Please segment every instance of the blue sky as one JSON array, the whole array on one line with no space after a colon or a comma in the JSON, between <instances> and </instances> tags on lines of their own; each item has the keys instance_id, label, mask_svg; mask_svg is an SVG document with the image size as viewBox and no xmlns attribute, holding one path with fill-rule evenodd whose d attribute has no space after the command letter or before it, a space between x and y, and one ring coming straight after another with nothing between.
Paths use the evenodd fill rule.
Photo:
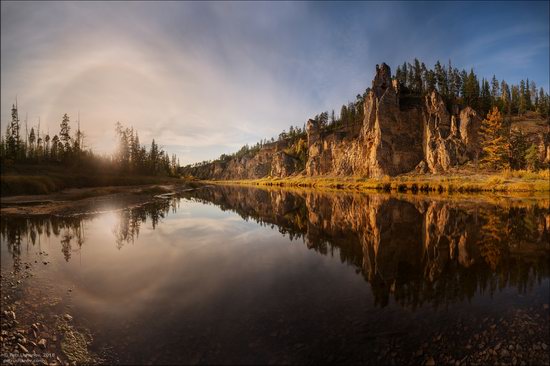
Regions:
<instances>
[{"instance_id":1,"label":"blue sky","mask_svg":"<svg viewBox=\"0 0 550 366\"><path fill-rule=\"evenodd\" d=\"M9 108L17 94L22 118L27 114L29 126L35 124L40 116L42 128L56 134L63 112L75 117L79 110L88 145L100 151L108 151L113 147L114 123L118 121L138 128L142 142L149 143L153 137L170 152L176 152L183 163L215 158L221 154L234 151L244 144L277 135L291 124L302 125L307 119L324 110L336 109L370 86L376 63L387 62L394 71L396 66L417 57L431 67L438 59L447 64L449 57L457 68L473 67L480 76L503 78L513 84L526 77L549 90L549 2L388 2L253 3L129 2L27 2L21 3L1 2L1 118L3 127L9 118Z\"/></svg>"}]
</instances>

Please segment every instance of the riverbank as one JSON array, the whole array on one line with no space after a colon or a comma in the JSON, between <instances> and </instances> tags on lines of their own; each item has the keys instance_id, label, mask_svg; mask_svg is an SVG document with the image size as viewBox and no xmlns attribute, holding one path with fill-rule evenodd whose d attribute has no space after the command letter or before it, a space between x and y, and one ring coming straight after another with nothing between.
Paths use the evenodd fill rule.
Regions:
<instances>
[{"instance_id":1,"label":"riverbank","mask_svg":"<svg viewBox=\"0 0 550 366\"><path fill-rule=\"evenodd\" d=\"M118 186L137 186L155 184L175 184L181 181L179 177L136 175L122 174L99 169L86 169L78 167L70 168L58 165L14 165L2 168L2 173L0 177L1 195L3 197L19 195L41 195L54 193L65 189L74 188L84 188Z\"/></svg>"},{"instance_id":2,"label":"riverbank","mask_svg":"<svg viewBox=\"0 0 550 366\"><path fill-rule=\"evenodd\" d=\"M450 193L454 192L463 193L486 192L550 192L550 169L537 172L523 171L508 171L493 173L479 173L468 171L458 171L444 175L406 174L394 177L372 178L323 176L316 177L296 176L281 178L267 178L248 180L213 181L207 180L202 182L217 184L237 184L263 186L302 187L359 191L364 190L407 192L429 192Z\"/></svg>"},{"instance_id":3,"label":"riverbank","mask_svg":"<svg viewBox=\"0 0 550 366\"><path fill-rule=\"evenodd\" d=\"M98 364L107 361L91 351L89 346L93 339L89 330L78 323L71 314L71 301L72 289L64 289L52 283L45 283L37 284L41 279L39 267L48 267L49 261L46 252L40 251L36 256L36 260L24 262L16 261L12 269L2 268L0 276L2 291L2 310L0 316L1 336L0 336L2 364L55 364L59 365L78 364Z\"/></svg>"},{"instance_id":4,"label":"riverbank","mask_svg":"<svg viewBox=\"0 0 550 366\"><path fill-rule=\"evenodd\" d=\"M254 189L218 186L186 192L176 211L155 211L144 206L130 214L110 214L45 220L41 217L3 220L2 293L2 363L69 364L215 364L219 363L294 364L308 363L405 365L548 364L548 281L546 211L535 207L527 210L491 208L474 202L459 206L434 202L411 204L394 199L378 200L377 196L405 196L413 202L431 194L316 192L312 189L269 187ZM186 312L185 306L174 308L174 302L165 301L176 293L187 299L195 297L197 311ZM491 234L498 238L498 243L487 244L477 234L488 230L487 213L493 217ZM134 225L130 218L146 217L149 224L137 226L140 235L128 234ZM221 284L200 297L195 283ZM171 197L169 189L155 188L149 199ZM210 245L215 260L206 265L201 247ZM265 256L243 267L241 258L260 252ZM305 241L293 239L287 234L304 232ZM262 229L278 238L254 234ZM444 200L446 194L433 194L434 200ZM265 259L268 255L274 262L266 268ZM154 225L152 217L165 217ZM472 201L484 195L469 194ZM221 319L217 309L226 306ZM295 259L307 255L308 262ZM118 238L128 241L120 246Z\"/></svg>"},{"instance_id":5,"label":"riverbank","mask_svg":"<svg viewBox=\"0 0 550 366\"><path fill-rule=\"evenodd\" d=\"M194 183L180 181L176 184L155 184L136 186L113 186L89 188L77 188L67 189L53 194L37 195L23 195L4 197L0 198L0 215L16 215L25 216L48 215L72 215L87 214L135 207L156 199L163 199L173 194L194 188Z\"/></svg>"}]
</instances>

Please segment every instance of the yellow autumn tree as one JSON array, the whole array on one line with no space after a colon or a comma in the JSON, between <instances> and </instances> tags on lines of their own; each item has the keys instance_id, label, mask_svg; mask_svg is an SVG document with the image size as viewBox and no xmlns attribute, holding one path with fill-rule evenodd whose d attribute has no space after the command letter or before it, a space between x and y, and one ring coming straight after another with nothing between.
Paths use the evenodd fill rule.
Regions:
<instances>
[{"instance_id":1,"label":"yellow autumn tree","mask_svg":"<svg viewBox=\"0 0 550 366\"><path fill-rule=\"evenodd\" d=\"M510 144L508 135L505 130L502 116L498 108L494 107L488 114L486 118L482 122L480 130L482 157L481 162L482 166L493 169L500 169L509 168L509 158Z\"/></svg>"}]
</instances>

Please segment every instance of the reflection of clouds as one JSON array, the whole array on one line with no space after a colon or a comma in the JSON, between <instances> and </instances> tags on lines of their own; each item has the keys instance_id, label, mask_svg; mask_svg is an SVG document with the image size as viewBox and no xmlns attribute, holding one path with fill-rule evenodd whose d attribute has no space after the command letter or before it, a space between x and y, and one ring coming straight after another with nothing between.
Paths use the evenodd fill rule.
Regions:
<instances>
[{"instance_id":1,"label":"reflection of clouds","mask_svg":"<svg viewBox=\"0 0 550 366\"><path fill-rule=\"evenodd\" d=\"M536 258L547 256L543 243L547 243L550 229L545 223L548 201L502 201L498 205L486 203L422 199L414 196L398 200L387 195L374 194L370 195L328 194L306 191L267 190L235 186L219 186L194 192L194 196L207 202L212 202L227 210L233 210L246 220L252 219L262 225L273 226L282 234L306 239L307 247L325 255L338 255L341 261L357 268L370 284L378 305L388 305L391 296L403 305L415 307L427 302L434 305L454 301L458 298L473 298L479 291L492 293L498 288L513 286L520 292L528 291L536 280L548 277L548 264ZM522 251L515 251L517 243L522 243ZM521 270L523 265L530 270Z\"/></svg>"},{"instance_id":2,"label":"reflection of clouds","mask_svg":"<svg viewBox=\"0 0 550 366\"><path fill-rule=\"evenodd\" d=\"M286 252L279 249L304 251L303 247L286 247L278 245L249 246L250 242L257 243L284 242L277 232L243 221L234 213L224 213L225 217L218 219L212 219L205 215L210 211L216 216L219 210L214 205L201 212L201 217L183 218L169 215L163 223L154 229L148 225L143 226L133 246L126 246L119 252L119 256L108 255L104 250L112 252L112 245L105 242L102 247L87 251L87 264L100 260L101 264L86 270L80 275L90 280L79 291L79 301L97 311L112 315L122 311L125 316L139 317L141 312L148 313L152 304L170 304L168 308L176 307L182 312L199 304L206 304L238 287L246 280L256 284L257 271L261 270L269 273L281 267L281 263L289 264ZM86 231L93 232L102 225L98 221L88 227ZM302 261L302 257L298 255L293 260ZM112 308L115 302L118 308ZM109 272L104 268L112 268Z\"/></svg>"},{"instance_id":3,"label":"reflection of clouds","mask_svg":"<svg viewBox=\"0 0 550 366\"><path fill-rule=\"evenodd\" d=\"M184 306L190 306L227 292L232 287L247 281L257 285L253 277L264 273L272 282L276 277L325 266L327 271L340 271L340 267L351 267L367 281L378 305L385 306L393 298L404 306L416 307L426 303L437 305L475 296L480 292L490 293L513 285L520 292L528 291L536 281L548 278L547 247L549 233L548 202L505 201L497 205L466 201L425 200L414 196L398 199L385 195L335 195L314 192L262 190L236 186L218 186L185 193L183 199L157 200L137 208L95 215L93 220L84 217L10 218L1 221L2 253L6 250L16 259L49 237L52 257L56 258L64 279L77 277L83 292L82 301L112 313L122 310L108 308L113 303L130 312L144 310L149 302L165 301ZM284 237L303 239L294 246ZM332 258L349 266L336 266Z\"/></svg>"}]
</instances>

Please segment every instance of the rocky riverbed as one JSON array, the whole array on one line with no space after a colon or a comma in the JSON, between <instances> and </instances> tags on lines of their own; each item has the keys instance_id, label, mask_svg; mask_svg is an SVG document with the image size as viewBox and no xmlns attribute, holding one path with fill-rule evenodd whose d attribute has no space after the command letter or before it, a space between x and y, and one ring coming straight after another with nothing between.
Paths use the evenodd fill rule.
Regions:
<instances>
[{"instance_id":1,"label":"rocky riverbed","mask_svg":"<svg viewBox=\"0 0 550 366\"><path fill-rule=\"evenodd\" d=\"M37 277L33 269L39 266L45 266L49 264L47 253L39 252L34 262L16 262L13 268L2 268L1 275L1 290L2 295L0 319L1 323L1 364L42 364L47 365L90 364L101 363L103 360L88 349L93 339L89 330L79 326L79 322L71 313L70 299L72 290L68 288L64 294L60 294L60 289L51 284L41 284L37 286Z\"/></svg>"},{"instance_id":2,"label":"rocky riverbed","mask_svg":"<svg viewBox=\"0 0 550 366\"><path fill-rule=\"evenodd\" d=\"M418 333L418 329L411 332L392 332L369 334L368 325L359 320L348 319L342 325L353 325L357 330L353 339L346 340L338 338L297 343L292 341L286 352L272 355L272 363L282 363L303 358L314 363L321 361L338 364L351 362L356 363L395 365L411 364L436 365L544 365L549 363L550 346L547 338L550 318L548 304L544 302L542 306L509 309L498 317L483 317L467 316L450 323L442 325L438 332L427 334ZM90 330L80 326L78 317L71 312L72 289L58 290L53 285L30 283L39 280L35 274L34 268L48 265L47 254L40 251L35 262L16 263L13 270L2 269L1 277L2 295L1 328L2 364L19 364L26 363L52 365L110 363L118 358L107 353L99 355L91 350L93 335ZM199 363L210 360L212 355L205 355L194 360ZM290 333L285 336L281 333L270 336L297 340ZM261 347L262 339L250 347Z\"/></svg>"},{"instance_id":3,"label":"rocky riverbed","mask_svg":"<svg viewBox=\"0 0 550 366\"><path fill-rule=\"evenodd\" d=\"M547 303L541 309L530 308L525 310L512 309L499 318L486 318L482 319L474 318L461 320L444 328L440 332L433 334L417 350L412 350L397 339L389 340L386 344L379 347L380 355L376 358L380 363L393 365L397 364L452 365L545 365L550 363L549 354L550 350L548 338L549 324Z\"/></svg>"}]
</instances>

